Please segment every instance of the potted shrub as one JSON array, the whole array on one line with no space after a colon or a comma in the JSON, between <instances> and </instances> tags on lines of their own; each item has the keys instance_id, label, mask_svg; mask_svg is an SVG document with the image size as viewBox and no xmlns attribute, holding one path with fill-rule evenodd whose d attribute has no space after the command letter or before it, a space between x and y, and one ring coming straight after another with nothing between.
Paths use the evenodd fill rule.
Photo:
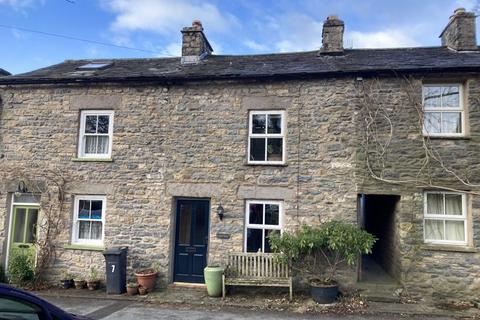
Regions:
<instances>
[{"instance_id":1,"label":"potted shrub","mask_svg":"<svg viewBox=\"0 0 480 320\"><path fill-rule=\"evenodd\" d=\"M74 286L73 276L68 272L64 272L60 281L63 289L68 289Z\"/></svg>"},{"instance_id":2,"label":"potted shrub","mask_svg":"<svg viewBox=\"0 0 480 320\"><path fill-rule=\"evenodd\" d=\"M133 282L129 282L126 287L127 291L127 294L131 296L136 295L138 290L139 285L138 284Z\"/></svg>"},{"instance_id":3,"label":"potted shrub","mask_svg":"<svg viewBox=\"0 0 480 320\"><path fill-rule=\"evenodd\" d=\"M83 277L79 276L79 277L74 278L74 284L76 289L82 289L84 288L86 283Z\"/></svg>"},{"instance_id":4,"label":"potted shrub","mask_svg":"<svg viewBox=\"0 0 480 320\"><path fill-rule=\"evenodd\" d=\"M89 276L87 280L87 286L89 290L96 290L99 288L100 280L98 279L98 275L96 269L93 267L91 267Z\"/></svg>"},{"instance_id":5,"label":"potted shrub","mask_svg":"<svg viewBox=\"0 0 480 320\"><path fill-rule=\"evenodd\" d=\"M374 236L354 225L338 221L330 221L315 227L304 226L296 232L290 233L286 232L281 235L273 235L269 237L270 245L273 251L282 253L281 258L287 260L292 269L297 271L309 280L312 298L319 303L333 303L339 294L337 274L339 267L345 264L349 266L354 265L359 255L371 253L372 247L376 240Z\"/></svg>"},{"instance_id":6,"label":"potted shrub","mask_svg":"<svg viewBox=\"0 0 480 320\"><path fill-rule=\"evenodd\" d=\"M138 284L143 287L149 292L153 291L155 288L156 281L159 267L155 266L150 268L140 270L137 272L135 274L137 281Z\"/></svg>"}]
</instances>

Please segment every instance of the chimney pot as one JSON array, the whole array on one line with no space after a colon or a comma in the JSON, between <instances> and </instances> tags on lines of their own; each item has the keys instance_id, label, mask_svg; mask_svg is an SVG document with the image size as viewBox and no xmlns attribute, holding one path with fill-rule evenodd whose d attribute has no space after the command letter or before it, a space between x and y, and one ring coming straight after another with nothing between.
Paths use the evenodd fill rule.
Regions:
<instances>
[{"instance_id":1,"label":"chimney pot","mask_svg":"<svg viewBox=\"0 0 480 320\"><path fill-rule=\"evenodd\" d=\"M196 28L197 29L203 30L203 28L202 24L200 20L194 20L192 23L192 27Z\"/></svg>"},{"instance_id":2,"label":"chimney pot","mask_svg":"<svg viewBox=\"0 0 480 320\"><path fill-rule=\"evenodd\" d=\"M463 8L458 8L450 18L448 23L442 32L440 36L442 43L442 45L454 50L459 51L477 50L476 35L476 28L475 21L476 17L473 12L468 12Z\"/></svg>"}]
</instances>

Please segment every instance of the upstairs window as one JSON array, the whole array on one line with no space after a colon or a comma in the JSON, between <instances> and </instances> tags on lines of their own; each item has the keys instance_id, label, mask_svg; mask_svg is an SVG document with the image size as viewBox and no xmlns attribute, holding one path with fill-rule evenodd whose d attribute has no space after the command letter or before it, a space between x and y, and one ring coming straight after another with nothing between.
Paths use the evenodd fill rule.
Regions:
<instances>
[{"instance_id":1,"label":"upstairs window","mask_svg":"<svg viewBox=\"0 0 480 320\"><path fill-rule=\"evenodd\" d=\"M113 129L113 111L90 111L81 111L80 137L79 142L79 158L110 158L111 156Z\"/></svg>"},{"instance_id":2,"label":"upstairs window","mask_svg":"<svg viewBox=\"0 0 480 320\"><path fill-rule=\"evenodd\" d=\"M466 195L461 193L443 192L425 192L424 215L424 240L428 243L463 245L467 245L467 218Z\"/></svg>"},{"instance_id":3,"label":"upstairs window","mask_svg":"<svg viewBox=\"0 0 480 320\"><path fill-rule=\"evenodd\" d=\"M424 121L423 131L425 136L463 136L465 131L463 97L461 84L433 85L423 85L423 99Z\"/></svg>"},{"instance_id":4,"label":"upstairs window","mask_svg":"<svg viewBox=\"0 0 480 320\"><path fill-rule=\"evenodd\" d=\"M249 117L249 128L248 151L248 163L253 164L283 164L285 161L285 115L284 111L251 111Z\"/></svg>"}]
</instances>

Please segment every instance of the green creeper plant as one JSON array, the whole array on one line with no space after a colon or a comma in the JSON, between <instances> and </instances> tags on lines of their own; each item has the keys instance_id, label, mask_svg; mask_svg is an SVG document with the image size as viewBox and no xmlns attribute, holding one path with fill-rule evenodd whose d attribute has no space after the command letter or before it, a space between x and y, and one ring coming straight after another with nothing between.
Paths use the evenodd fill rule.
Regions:
<instances>
[{"instance_id":1,"label":"green creeper plant","mask_svg":"<svg viewBox=\"0 0 480 320\"><path fill-rule=\"evenodd\" d=\"M376 240L374 236L354 225L340 221L331 221L315 227L303 225L297 232L286 232L281 235L275 234L269 237L270 246L274 252L281 253L280 258L286 260L292 268L307 276L312 283L333 284L337 282L337 274L339 267L343 264L350 265L354 265L359 255L364 254L370 254L372 247Z\"/></svg>"}]
</instances>

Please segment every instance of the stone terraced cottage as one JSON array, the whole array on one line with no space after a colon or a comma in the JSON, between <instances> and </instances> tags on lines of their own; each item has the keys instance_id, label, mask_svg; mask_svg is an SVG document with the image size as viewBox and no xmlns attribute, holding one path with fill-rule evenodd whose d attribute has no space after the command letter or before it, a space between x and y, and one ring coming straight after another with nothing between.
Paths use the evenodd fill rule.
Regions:
<instances>
[{"instance_id":1,"label":"stone terraced cottage","mask_svg":"<svg viewBox=\"0 0 480 320\"><path fill-rule=\"evenodd\" d=\"M103 249L118 246L128 246L128 272L155 264L159 265L162 284L203 282L202 268L208 263L221 263L227 252L269 252L268 234L333 219L356 223L379 238L370 257L363 257L347 276L348 284L361 287L380 283L423 298L469 299L480 296L480 52L476 44L475 15L460 9L454 13L441 35L441 47L378 49L343 49L344 23L333 15L325 21L320 51L279 54L233 56L215 55L198 21L183 29L182 58L98 60L70 60L29 73L0 77L0 164L3 176L0 188L0 247L3 266L8 267L9 255L14 248L32 243L49 200L41 193L37 193L26 178L54 172L63 177L66 200L57 241L57 258L48 275L57 280L64 271L80 275L93 266L104 272Z\"/></svg>"}]
</instances>

